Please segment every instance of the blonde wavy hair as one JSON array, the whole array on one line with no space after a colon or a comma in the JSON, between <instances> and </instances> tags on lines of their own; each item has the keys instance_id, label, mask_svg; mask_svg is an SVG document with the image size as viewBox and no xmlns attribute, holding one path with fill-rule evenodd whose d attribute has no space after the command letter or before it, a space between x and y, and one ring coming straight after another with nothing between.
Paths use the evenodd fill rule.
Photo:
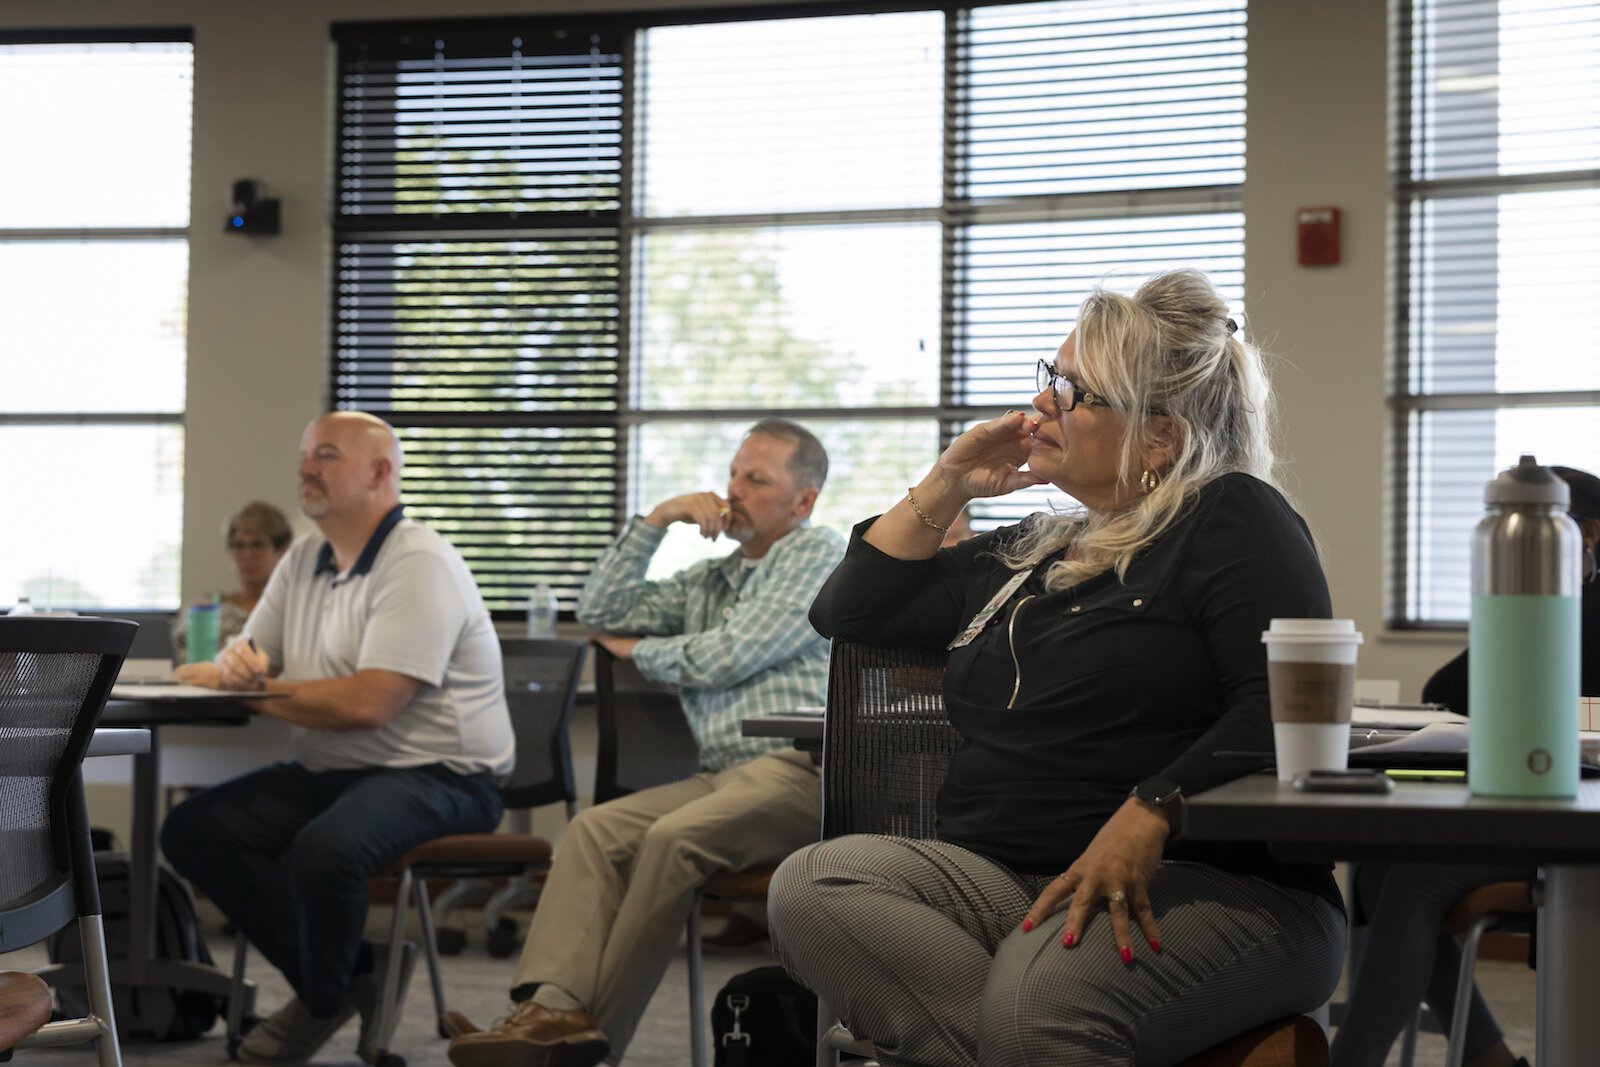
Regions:
<instances>
[{"instance_id":1,"label":"blonde wavy hair","mask_svg":"<svg viewBox=\"0 0 1600 1067\"><path fill-rule=\"evenodd\" d=\"M1067 588L1110 569L1122 578L1135 555L1171 524L1201 487L1223 474L1241 471L1273 484L1275 461L1271 444L1272 396L1259 350L1242 337L1211 282L1199 271L1181 270L1149 278L1131 298L1099 287L1081 305L1075 331L1076 368L1093 390L1126 418L1117 479L1125 487L1137 487L1144 472L1141 457L1153 448L1165 448L1170 456L1157 487L1111 513L1037 514L1026 520L1021 535L997 553L1009 567L1030 568L1065 548L1071 551L1049 568L1045 585L1052 590Z\"/></svg>"}]
</instances>

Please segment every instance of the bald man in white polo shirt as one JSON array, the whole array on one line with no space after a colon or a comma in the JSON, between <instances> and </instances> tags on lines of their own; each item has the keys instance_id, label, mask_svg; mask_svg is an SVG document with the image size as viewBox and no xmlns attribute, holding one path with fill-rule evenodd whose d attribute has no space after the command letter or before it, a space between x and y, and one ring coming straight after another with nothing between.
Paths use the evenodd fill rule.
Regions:
<instances>
[{"instance_id":1,"label":"bald man in white polo shirt","mask_svg":"<svg viewBox=\"0 0 1600 1067\"><path fill-rule=\"evenodd\" d=\"M505 701L499 645L475 582L458 552L435 532L404 517L400 501L401 449L391 427L363 412L335 412L313 421L301 440L299 472L301 507L320 532L295 541L275 571L240 637L212 662L179 669L182 681L225 690L263 690L281 695L254 706L293 725L293 759L213 787L173 809L162 830L162 846L173 867L204 891L286 977L297 996L247 1034L238 1055L244 1063L304 1063L356 1011L363 1017L361 1053L371 1061L368 1027L378 997L372 946L361 939L367 911L366 880L409 849L436 836L494 830L503 807L495 784L513 768L514 740Z\"/></svg>"}]
</instances>

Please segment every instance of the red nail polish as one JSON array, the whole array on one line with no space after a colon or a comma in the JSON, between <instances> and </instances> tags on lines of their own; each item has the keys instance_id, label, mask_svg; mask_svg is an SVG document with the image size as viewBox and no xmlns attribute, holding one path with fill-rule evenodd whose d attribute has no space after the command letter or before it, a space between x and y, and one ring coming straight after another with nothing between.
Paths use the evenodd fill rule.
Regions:
<instances>
[{"instance_id":1,"label":"red nail polish","mask_svg":"<svg viewBox=\"0 0 1600 1067\"><path fill-rule=\"evenodd\" d=\"M1119 951L1120 958L1124 964L1131 964L1132 960L1132 953L1129 947L1123 946Z\"/></svg>"},{"instance_id":2,"label":"red nail polish","mask_svg":"<svg viewBox=\"0 0 1600 1067\"><path fill-rule=\"evenodd\" d=\"M1159 953L1161 950L1160 942L1156 939L1153 938L1149 940L1150 948L1154 951Z\"/></svg>"},{"instance_id":3,"label":"red nail polish","mask_svg":"<svg viewBox=\"0 0 1600 1067\"><path fill-rule=\"evenodd\" d=\"M1076 935L1070 931L1066 931L1062 937L1062 943L1064 947L1070 948L1074 947L1076 940Z\"/></svg>"},{"instance_id":4,"label":"red nail polish","mask_svg":"<svg viewBox=\"0 0 1600 1067\"><path fill-rule=\"evenodd\" d=\"M1024 919L1021 925L1021 928L1024 933L1031 932L1034 924L1030 916Z\"/></svg>"}]
</instances>

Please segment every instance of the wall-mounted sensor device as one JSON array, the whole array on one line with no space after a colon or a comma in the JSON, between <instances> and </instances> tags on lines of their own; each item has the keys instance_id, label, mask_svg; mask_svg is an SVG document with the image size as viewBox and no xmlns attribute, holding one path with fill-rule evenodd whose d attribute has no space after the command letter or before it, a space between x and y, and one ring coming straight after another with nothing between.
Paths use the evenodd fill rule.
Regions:
<instances>
[{"instance_id":1,"label":"wall-mounted sensor device","mask_svg":"<svg viewBox=\"0 0 1600 1067\"><path fill-rule=\"evenodd\" d=\"M226 221L225 229L231 232L262 236L280 234L280 200L276 198L264 198L264 184L254 179L242 179L234 183L232 189L232 209Z\"/></svg>"}]
</instances>

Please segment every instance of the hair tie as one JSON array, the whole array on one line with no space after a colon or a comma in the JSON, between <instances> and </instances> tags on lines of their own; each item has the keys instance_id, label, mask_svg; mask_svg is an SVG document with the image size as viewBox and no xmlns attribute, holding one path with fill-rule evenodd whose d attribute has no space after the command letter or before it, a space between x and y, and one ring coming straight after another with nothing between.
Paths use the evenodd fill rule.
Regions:
<instances>
[{"instance_id":1,"label":"hair tie","mask_svg":"<svg viewBox=\"0 0 1600 1067\"><path fill-rule=\"evenodd\" d=\"M1238 324L1232 318L1228 318L1225 323L1228 333L1231 335L1237 332L1238 328Z\"/></svg>"}]
</instances>

